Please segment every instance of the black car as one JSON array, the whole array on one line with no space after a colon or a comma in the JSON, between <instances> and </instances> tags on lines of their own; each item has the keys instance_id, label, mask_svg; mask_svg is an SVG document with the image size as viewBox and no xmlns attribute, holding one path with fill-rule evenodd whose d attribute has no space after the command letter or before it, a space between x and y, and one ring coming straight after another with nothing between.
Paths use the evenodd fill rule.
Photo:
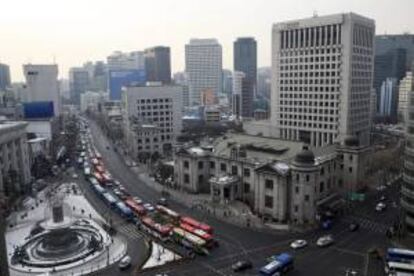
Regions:
<instances>
[{"instance_id":1,"label":"black car","mask_svg":"<svg viewBox=\"0 0 414 276\"><path fill-rule=\"evenodd\" d=\"M353 232L358 230L359 228L359 224L357 223L351 223L349 226L349 231Z\"/></svg>"},{"instance_id":2,"label":"black car","mask_svg":"<svg viewBox=\"0 0 414 276\"><path fill-rule=\"evenodd\" d=\"M253 265L251 261L247 260L240 260L232 265L232 270L235 272L240 272L248 269L252 269Z\"/></svg>"}]
</instances>

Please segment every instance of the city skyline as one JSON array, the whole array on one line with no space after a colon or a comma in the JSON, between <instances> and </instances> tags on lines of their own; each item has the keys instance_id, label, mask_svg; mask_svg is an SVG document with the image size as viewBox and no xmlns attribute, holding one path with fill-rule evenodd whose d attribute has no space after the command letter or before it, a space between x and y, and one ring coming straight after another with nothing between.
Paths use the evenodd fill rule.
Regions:
<instances>
[{"instance_id":1,"label":"city skyline","mask_svg":"<svg viewBox=\"0 0 414 276\"><path fill-rule=\"evenodd\" d=\"M258 67L270 66L271 30L272 24L283 21L311 17L315 11L320 15L352 11L376 20L377 34L406 32L414 29L414 23L410 22L410 7L414 8L414 4L408 0L399 1L398 6L391 0L376 6L376 1L367 0L362 3L355 1L348 2L319 0L309 1L279 1L272 3L263 0L239 5L241 3L232 0L224 2L212 1L205 3L195 3L181 0L179 4L161 0L149 3L136 3L132 1L122 1L122 5L113 1L70 1L57 3L49 0L30 2L20 0L3 4L3 8L8 11L0 19L3 28L0 33L6 43L0 44L0 62L10 65L12 81L23 81L22 65L28 63L43 64L56 62L59 66L59 78L68 78L68 68L81 65L88 60L103 60L114 51L135 51L158 45L171 46L171 58L172 72L184 71L184 45L190 38L216 38L223 47L223 68L232 68L233 51L232 46L237 37L252 36L258 41ZM387 17L390 9L400 15L391 20Z\"/></svg>"}]
</instances>

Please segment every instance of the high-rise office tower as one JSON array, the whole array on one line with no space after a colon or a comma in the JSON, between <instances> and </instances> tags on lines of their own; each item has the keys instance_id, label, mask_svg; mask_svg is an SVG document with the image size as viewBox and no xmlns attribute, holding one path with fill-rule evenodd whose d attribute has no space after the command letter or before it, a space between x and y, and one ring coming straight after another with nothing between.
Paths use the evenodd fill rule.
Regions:
<instances>
[{"instance_id":1,"label":"high-rise office tower","mask_svg":"<svg viewBox=\"0 0 414 276\"><path fill-rule=\"evenodd\" d=\"M144 54L145 58L145 66L147 81L154 82L160 82L166 84L171 83L171 68L170 47L159 46L146 49Z\"/></svg>"},{"instance_id":2,"label":"high-rise office tower","mask_svg":"<svg viewBox=\"0 0 414 276\"><path fill-rule=\"evenodd\" d=\"M406 122L407 111L408 101L408 95L412 90L413 92L413 75L411 71L407 71L409 72L406 72L406 76L400 81L398 95L398 121L401 122Z\"/></svg>"},{"instance_id":3,"label":"high-rise office tower","mask_svg":"<svg viewBox=\"0 0 414 276\"><path fill-rule=\"evenodd\" d=\"M81 94L85 93L88 90L90 82L90 72L85 68L81 68L77 67L75 68L71 68L69 74L70 97L72 103L79 106L80 104L80 100Z\"/></svg>"},{"instance_id":4,"label":"high-rise office tower","mask_svg":"<svg viewBox=\"0 0 414 276\"><path fill-rule=\"evenodd\" d=\"M44 65L40 65L28 64L23 66L24 74L26 81L26 86L27 102L45 102L43 101L53 102L54 114L59 116L60 110L60 98L58 76L58 67L56 64Z\"/></svg>"},{"instance_id":5,"label":"high-rise office tower","mask_svg":"<svg viewBox=\"0 0 414 276\"><path fill-rule=\"evenodd\" d=\"M109 71L114 70L144 70L145 68L145 62L144 53L141 51L136 51L128 53L124 53L119 51L115 51L111 55L107 57L107 66Z\"/></svg>"},{"instance_id":6,"label":"high-rise office tower","mask_svg":"<svg viewBox=\"0 0 414 276\"><path fill-rule=\"evenodd\" d=\"M234 71L244 72L245 76L244 80L247 87L243 92L242 99L242 116L245 118L249 118L253 117L253 113L254 97L256 93L257 75L257 44L255 39L250 37L244 38L238 38L234 43Z\"/></svg>"},{"instance_id":7,"label":"high-rise office tower","mask_svg":"<svg viewBox=\"0 0 414 276\"><path fill-rule=\"evenodd\" d=\"M232 87L233 91L232 92L231 103L232 111L233 115L235 115L237 119L241 119L243 116L243 107L244 109L243 100L243 95L249 87L247 84L246 77L245 73L237 71L235 71L234 73L233 71L232 82Z\"/></svg>"},{"instance_id":8,"label":"high-rise office tower","mask_svg":"<svg viewBox=\"0 0 414 276\"><path fill-rule=\"evenodd\" d=\"M212 91L212 92L217 100L222 91L222 48L216 39L191 39L189 44L186 44L185 49L185 69L189 79L189 91L190 105L192 106L201 104L201 95L207 91Z\"/></svg>"},{"instance_id":9,"label":"high-rise office tower","mask_svg":"<svg viewBox=\"0 0 414 276\"><path fill-rule=\"evenodd\" d=\"M3 90L4 90L11 85L10 70L9 66L5 64L1 64L0 62L0 91Z\"/></svg>"},{"instance_id":10,"label":"high-rise office tower","mask_svg":"<svg viewBox=\"0 0 414 276\"><path fill-rule=\"evenodd\" d=\"M407 103L406 120L405 124L406 128L406 136L404 161L404 165L403 182L401 186L401 205L404 219L403 220L404 227L407 233L412 237L414 236L414 126L414 93L411 86L411 90L412 91L408 92Z\"/></svg>"},{"instance_id":11,"label":"high-rise office tower","mask_svg":"<svg viewBox=\"0 0 414 276\"><path fill-rule=\"evenodd\" d=\"M398 83L397 79L393 78L388 78L382 83L381 87L379 96L380 96L378 100L379 104L378 116L379 116L387 122L396 123L397 121L398 99Z\"/></svg>"},{"instance_id":12,"label":"high-rise office tower","mask_svg":"<svg viewBox=\"0 0 414 276\"><path fill-rule=\"evenodd\" d=\"M375 24L373 20L351 13L316 17L279 23L273 26L272 47L272 81L271 104L271 122L278 130L278 136L284 139L301 140L315 147L331 144L337 141L342 142L347 136L355 136L362 145L369 143L370 119L370 103L372 87L373 59Z\"/></svg>"},{"instance_id":13,"label":"high-rise office tower","mask_svg":"<svg viewBox=\"0 0 414 276\"><path fill-rule=\"evenodd\" d=\"M380 97L381 87L384 81L388 78L393 78L398 81L405 76L406 69L407 53L406 49L400 48L392 49L382 54L376 53L374 60L374 80L373 84L376 92L379 98Z\"/></svg>"}]
</instances>

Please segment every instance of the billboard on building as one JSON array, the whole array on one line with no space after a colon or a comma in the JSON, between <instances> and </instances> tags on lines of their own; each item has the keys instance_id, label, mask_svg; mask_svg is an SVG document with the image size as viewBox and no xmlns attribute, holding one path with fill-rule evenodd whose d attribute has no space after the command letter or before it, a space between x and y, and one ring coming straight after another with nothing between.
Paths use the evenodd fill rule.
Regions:
<instances>
[{"instance_id":1,"label":"billboard on building","mask_svg":"<svg viewBox=\"0 0 414 276\"><path fill-rule=\"evenodd\" d=\"M54 117L54 106L52 101L36 101L38 102L33 102L23 103L23 110L24 118L26 119L30 119L49 118Z\"/></svg>"},{"instance_id":2,"label":"billboard on building","mask_svg":"<svg viewBox=\"0 0 414 276\"><path fill-rule=\"evenodd\" d=\"M146 75L145 70L130 69L132 70L113 70L109 71L109 76L108 80L110 93L110 100L121 100L121 91L123 86L134 85L145 85L146 81Z\"/></svg>"}]
</instances>

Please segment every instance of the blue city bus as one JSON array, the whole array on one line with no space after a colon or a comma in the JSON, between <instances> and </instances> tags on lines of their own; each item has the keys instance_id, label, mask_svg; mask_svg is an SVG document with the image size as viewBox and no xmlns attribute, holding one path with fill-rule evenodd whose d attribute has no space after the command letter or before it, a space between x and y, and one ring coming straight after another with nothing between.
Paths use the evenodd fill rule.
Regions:
<instances>
[{"instance_id":1,"label":"blue city bus","mask_svg":"<svg viewBox=\"0 0 414 276\"><path fill-rule=\"evenodd\" d=\"M134 217L134 215L131 209L127 206L126 206L124 202L120 201L117 201L115 207L119 214L127 220L129 221L133 219Z\"/></svg>"},{"instance_id":2,"label":"blue city bus","mask_svg":"<svg viewBox=\"0 0 414 276\"><path fill-rule=\"evenodd\" d=\"M93 184L93 186L92 184L93 188L98 195L102 197L106 192L106 190L102 187L99 185L97 185Z\"/></svg>"},{"instance_id":3,"label":"blue city bus","mask_svg":"<svg viewBox=\"0 0 414 276\"><path fill-rule=\"evenodd\" d=\"M386 257L386 261L389 262L395 262L410 263L414 263L414 251L412 250L396 248L388 248Z\"/></svg>"},{"instance_id":4,"label":"blue city bus","mask_svg":"<svg viewBox=\"0 0 414 276\"><path fill-rule=\"evenodd\" d=\"M293 269L293 258L290 254L286 253L281 253L283 254L277 255L272 257L273 260L269 263L260 269L259 274L261 275L268 276L272 276L278 273L281 274L285 273L292 269Z\"/></svg>"},{"instance_id":5,"label":"blue city bus","mask_svg":"<svg viewBox=\"0 0 414 276\"><path fill-rule=\"evenodd\" d=\"M116 204L119 200L111 194L109 193L104 193L103 196L103 198L108 205L113 208L116 207Z\"/></svg>"},{"instance_id":6,"label":"blue city bus","mask_svg":"<svg viewBox=\"0 0 414 276\"><path fill-rule=\"evenodd\" d=\"M92 185L96 185L100 186L98 180L97 182L96 178L92 177L89 177L89 181Z\"/></svg>"}]
</instances>

